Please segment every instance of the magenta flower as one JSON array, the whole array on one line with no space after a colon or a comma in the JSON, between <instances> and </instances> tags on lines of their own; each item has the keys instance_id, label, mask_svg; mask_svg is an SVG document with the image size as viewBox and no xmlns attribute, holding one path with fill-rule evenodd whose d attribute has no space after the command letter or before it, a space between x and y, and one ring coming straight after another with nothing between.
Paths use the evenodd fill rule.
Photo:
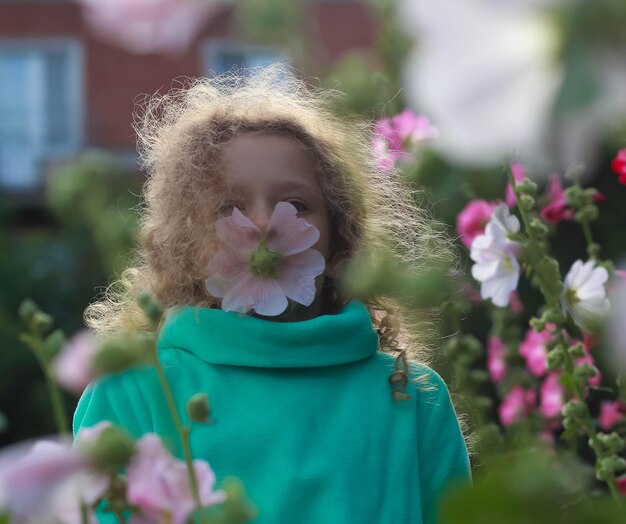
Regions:
<instances>
[{"instance_id":1,"label":"magenta flower","mask_svg":"<svg viewBox=\"0 0 626 524\"><path fill-rule=\"evenodd\" d=\"M142 513L135 522L139 524L146 524L154 522L170 522L174 524L184 524L195 507L188 476L186 464L182 461L174 458L163 446L158 436L154 434L147 434L137 441L137 452L128 467L128 481L127 496L128 502L136 506ZM201 504L205 507L225 501L225 492L214 490L215 476L208 464L201 460L193 460L193 466L196 474Z\"/></svg>"},{"instance_id":2,"label":"magenta flower","mask_svg":"<svg viewBox=\"0 0 626 524\"><path fill-rule=\"evenodd\" d=\"M492 336L488 338L487 353L487 366L492 382L497 384L505 378L507 370L506 361L505 362L506 348L499 337Z\"/></svg>"},{"instance_id":3,"label":"magenta flower","mask_svg":"<svg viewBox=\"0 0 626 524\"><path fill-rule=\"evenodd\" d=\"M614 426L623 421L626 420L626 403L619 401L605 401L600 404L599 426L605 431L610 431Z\"/></svg>"},{"instance_id":4,"label":"magenta flower","mask_svg":"<svg viewBox=\"0 0 626 524\"><path fill-rule=\"evenodd\" d=\"M509 306L512 312L518 314L522 313L524 311L524 307L519 297L517 290L512 290L509 296Z\"/></svg>"},{"instance_id":5,"label":"magenta flower","mask_svg":"<svg viewBox=\"0 0 626 524\"><path fill-rule=\"evenodd\" d=\"M396 160L410 161L414 159L413 154L418 145L422 142L437 138L439 132L430 123L428 117L414 114L409 108L394 117L379 120L376 124L374 130L374 148L380 168L388 171L394 168Z\"/></svg>"},{"instance_id":6,"label":"magenta flower","mask_svg":"<svg viewBox=\"0 0 626 524\"><path fill-rule=\"evenodd\" d=\"M311 248L320 237L318 229L297 216L296 207L286 202L279 202L274 209L266 231L262 231L235 207L231 216L219 219L216 223L216 232L224 247L218 251L207 266L209 277L205 282L208 293L222 299L222 310L244 313L254 309L257 314L265 316L278 316L286 310L289 299L306 306L310 306L316 295L315 278L323 273L325 266L323 254Z\"/></svg>"},{"instance_id":7,"label":"magenta flower","mask_svg":"<svg viewBox=\"0 0 626 524\"><path fill-rule=\"evenodd\" d=\"M616 156L613 160L611 164L612 170L619 175L618 182L623 185L626 185L626 148L619 150Z\"/></svg>"},{"instance_id":8,"label":"magenta flower","mask_svg":"<svg viewBox=\"0 0 626 524\"><path fill-rule=\"evenodd\" d=\"M626 496L626 474L624 475L619 476L621 477L616 478L616 486L621 496Z\"/></svg>"},{"instance_id":9,"label":"magenta flower","mask_svg":"<svg viewBox=\"0 0 626 524\"><path fill-rule=\"evenodd\" d=\"M527 368L533 376L542 377L547 371L547 351L546 344L555 338L548 332L555 327L549 323L544 331L538 332L531 328L527 331L524 339L520 345L519 350L520 355L525 359Z\"/></svg>"},{"instance_id":10,"label":"magenta flower","mask_svg":"<svg viewBox=\"0 0 626 524\"><path fill-rule=\"evenodd\" d=\"M536 401L536 392L531 389L526 390L519 386L514 386L503 400L499 407L499 414L500 422L505 426L510 426L523 420L531 413Z\"/></svg>"},{"instance_id":11,"label":"magenta flower","mask_svg":"<svg viewBox=\"0 0 626 524\"><path fill-rule=\"evenodd\" d=\"M498 204L484 200L473 200L466 205L462 211L458 214L456 222L456 228L461 241L467 248L471 248L473 240L478 236L484 234L485 228Z\"/></svg>"},{"instance_id":12,"label":"magenta flower","mask_svg":"<svg viewBox=\"0 0 626 524\"><path fill-rule=\"evenodd\" d=\"M552 174L550 177L550 183L548 193L549 203L541 209L541 217L545 220L554 224L561 222L563 220L572 220L574 216L574 211L568 207L566 197L558 174Z\"/></svg>"},{"instance_id":13,"label":"magenta flower","mask_svg":"<svg viewBox=\"0 0 626 524\"><path fill-rule=\"evenodd\" d=\"M517 185L525 179L525 172L522 163L512 163L510 167L513 177ZM505 194L505 200L506 204L510 207L514 207L516 204L514 192L512 187L510 183L507 183Z\"/></svg>"},{"instance_id":14,"label":"magenta flower","mask_svg":"<svg viewBox=\"0 0 626 524\"><path fill-rule=\"evenodd\" d=\"M71 338L60 354L56 356L52 363L55 379L65 388L77 394L81 394L90 382L96 379L92 369L92 362L99 348L94 335L86 329L79 332Z\"/></svg>"},{"instance_id":15,"label":"magenta flower","mask_svg":"<svg viewBox=\"0 0 626 524\"><path fill-rule=\"evenodd\" d=\"M82 5L84 17L93 30L103 38L118 44L135 53L151 53L156 52L179 53L187 49L198 33L216 11L219 2L208 0L79 0Z\"/></svg>"},{"instance_id":16,"label":"magenta flower","mask_svg":"<svg viewBox=\"0 0 626 524\"><path fill-rule=\"evenodd\" d=\"M553 372L547 375L540 388L540 410L544 417L549 419L555 417L560 414L561 409L564 404L564 392L563 388L559 382L559 373Z\"/></svg>"}]
</instances>

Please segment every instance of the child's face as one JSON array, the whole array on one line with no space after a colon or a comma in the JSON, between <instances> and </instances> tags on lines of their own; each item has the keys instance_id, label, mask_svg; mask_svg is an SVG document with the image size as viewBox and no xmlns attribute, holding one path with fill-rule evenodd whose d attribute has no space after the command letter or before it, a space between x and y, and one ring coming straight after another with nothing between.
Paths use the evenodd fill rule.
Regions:
<instances>
[{"instance_id":1,"label":"child's face","mask_svg":"<svg viewBox=\"0 0 626 524\"><path fill-rule=\"evenodd\" d=\"M231 139L224 147L225 174L224 179L227 193L225 197L225 214L230 213L233 206L237 207L262 230L266 229L275 206L279 202L290 202L298 211L298 216L315 226L320 231L320 238L313 248L319 251L328 263L330 244L330 228L324 200L316 179L314 159L311 154L296 141L286 136L266 133L264 134L244 134ZM298 319L311 318L320 314L320 290L323 279L322 275L317 280L318 291L315 302L305 312L299 311Z\"/></svg>"}]
</instances>

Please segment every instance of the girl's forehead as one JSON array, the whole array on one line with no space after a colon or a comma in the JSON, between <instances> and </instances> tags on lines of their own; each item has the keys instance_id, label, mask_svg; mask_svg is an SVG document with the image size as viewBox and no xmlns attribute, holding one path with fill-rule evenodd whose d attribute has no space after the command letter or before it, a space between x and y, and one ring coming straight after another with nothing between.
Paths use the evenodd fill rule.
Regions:
<instances>
[{"instance_id":1,"label":"girl's forehead","mask_svg":"<svg viewBox=\"0 0 626 524\"><path fill-rule=\"evenodd\" d=\"M284 186L286 190L299 188L313 190L318 190L314 155L299 142L288 136L278 134L262 133L251 133L235 137L224 145L224 181L228 187L247 186L254 180Z\"/></svg>"}]
</instances>

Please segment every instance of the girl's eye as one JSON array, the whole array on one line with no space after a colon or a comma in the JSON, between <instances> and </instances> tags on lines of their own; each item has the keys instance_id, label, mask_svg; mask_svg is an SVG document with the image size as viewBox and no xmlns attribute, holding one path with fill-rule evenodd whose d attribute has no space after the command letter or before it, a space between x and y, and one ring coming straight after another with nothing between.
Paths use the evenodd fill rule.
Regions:
<instances>
[{"instance_id":1,"label":"girl's eye","mask_svg":"<svg viewBox=\"0 0 626 524\"><path fill-rule=\"evenodd\" d=\"M245 213L245 207L242 203L234 202L228 202L219 207L219 214L222 215L228 215L232 214L233 209L236 207L243 213Z\"/></svg>"},{"instance_id":2,"label":"girl's eye","mask_svg":"<svg viewBox=\"0 0 626 524\"><path fill-rule=\"evenodd\" d=\"M287 202L294 206L296 208L297 212L302 212L306 210L307 208L305 204L299 201L295 200L288 200Z\"/></svg>"}]
</instances>

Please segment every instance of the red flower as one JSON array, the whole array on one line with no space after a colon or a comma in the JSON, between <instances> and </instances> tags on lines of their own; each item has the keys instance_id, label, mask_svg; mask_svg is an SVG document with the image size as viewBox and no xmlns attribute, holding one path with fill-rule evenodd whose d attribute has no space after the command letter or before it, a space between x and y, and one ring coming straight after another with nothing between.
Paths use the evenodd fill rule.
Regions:
<instances>
[{"instance_id":1,"label":"red flower","mask_svg":"<svg viewBox=\"0 0 626 524\"><path fill-rule=\"evenodd\" d=\"M618 182L623 185L626 185L626 148L619 150L611 164L612 170L616 172L619 175Z\"/></svg>"}]
</instances>

